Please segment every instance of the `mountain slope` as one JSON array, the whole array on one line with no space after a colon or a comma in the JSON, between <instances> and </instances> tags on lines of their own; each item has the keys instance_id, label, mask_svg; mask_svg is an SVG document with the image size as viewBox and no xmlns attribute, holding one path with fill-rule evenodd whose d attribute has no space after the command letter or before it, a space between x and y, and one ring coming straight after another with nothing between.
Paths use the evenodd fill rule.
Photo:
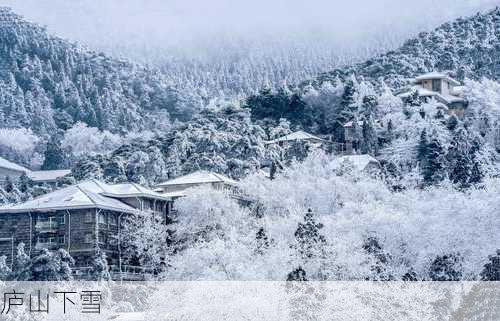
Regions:
<instances>
[{"instance_id":1,"label":"mountain slope","mask_svg":"<svg viewBox=\"0 0 500 321\"><path fill-rule=\"evenodd\" d=\"M389 89L379 83L382 79L390 88L395 89L407 85L410 78L432 71L446 71L460 80L467 78L476 80L485 77L495 80L500 79L500 9L497 9L465 19L461 18L443 25L432 32L419 34L416 38L407 41L401 48L373 58L362 63L356 64L324 73L315 78L303 82L295 88L285 88L275 91L266 89L245 99L245 106L251 109L253 119L265 123L277 124L280 118L287 118L295 126L320 134L330 134L338 128L341 133L343 124L351 119L342 116L343 113L351 114L353 108L357 108L364 104L377 104L373 97ZM367 102L362 101L367 95Z\"/></svg>"},{"instance_id":2,"label":"mountain slope","mask_svg":"<svg viewBox=\"0 0 500 321\"><path fill-rule=\"evenodd\" d=\"M500 7L486 13L480 13L468 18L460 18L452 22L448 22L431 32L423 32L416 37L407 41L401 48L368 60L362 63L324 73L315 79L315 84L352 74L373 79L383 78L393 85L398 86L407 78L431 71L450 71L456 77L461 80L465 78L478 79L485 77L493 79L500 79Z\"/></svg>"},{"instance_id":3,"label":"mountain slope","mask_svg":"<svg viewBox=\"0 0 500 321\"><path fill-rule=\"evenodd\" d=\"M44 28L24 20L7 8L0 8L0 103L3 107L0 113L0 127L28 127L40 134L53 133L54 129L66 129L79 120L92 126L116 132L125 132L153 127L163 126L172 118L188 119L191 112L187 109L194 108L200 104L196 97L182 95L171 87L160 73L128 62L112 59L104 55L89 51L75 44L49 35Z\"/></svg>"}]
</instances>

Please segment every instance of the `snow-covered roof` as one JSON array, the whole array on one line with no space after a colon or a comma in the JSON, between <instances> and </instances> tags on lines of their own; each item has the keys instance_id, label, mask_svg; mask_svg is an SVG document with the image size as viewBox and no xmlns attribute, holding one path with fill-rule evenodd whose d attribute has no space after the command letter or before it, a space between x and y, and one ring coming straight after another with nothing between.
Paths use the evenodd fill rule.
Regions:
<instances>
[{"instance_id":1,"label":"snow-covered roof","mask_svg":"<svg viewBox=\"0 0 500 321\"><path fill-rule=\"evenodd\" d=\"M123 186L110 185L94 179L90 179L75 185L63 188L41 196L21 204L3 207L0 207L0 213L34 212L39 211L75 209L96 208L110 210L128 213L132 213L138 210L117 199L121 197L124 198L130 196L124 192L132 192L127 188L123 188ZM137 184L138 189L143 193L136 196L146 196L152 198L156 198L170 200L170 196L158 194ZM127 184L117 184L120 185L129 185Z\"/></svg>"},{"instance_id":2,"label":"snow-covered roof","mask_svg":"<svg viewBox=\"0 0 500 321\"><path fill-rule=\"evenodd\" d=\"M54 181L61 177L65 176L71 173L71 170L67 169L63 169L65 170L54 170L36 171L32 171L27 174L29 178L36 182L45 182Z\"/></svg>"},{"instance_id":3,"label":"snow-covered roof","mask_svg":"<svg viewBox=\"0 0 500 321\"><path fill-rule=\"evenodd\" d=\"M416 90L419 96L422 97L433 97L440 101L450 104L454 102L464 102L465 100L461 97L453 95L449 95L441 94L438 92L432 91L422 87L420 85L416 85L414 86L413 86L407 91L398 95L401 98L407 98Z\"/></svg>"},{"instance_id":4,"label":"snow-covered roof","mask_svg":"<svg viewBox=\"0 0 500 321\"><path fill-rule=\"evenodd\" d=\"M266 142L268 144L287 141L308 140L315 140L322 141L323 139L303 131L297 131L282 137Z\"/></svg>"},{"instance_id":5,"label":"snow-covered roof","mask_svg":"<svg viewBox=\"0 0 500 321\"><path fill-rule=\"evenodd\" d=\"M126 198L124 197L143 197L155 199L169 200L171 199L168 195L158 193L143 186L133 183L120 183L122 184L107 185L104 192L101 194L110 197Z\"/></svg>"},{"instance_id":6,"label":"snow-covered roof","mask_svg":"<svg viewBox=\"0 0 500 321\"><path fill-rule=\"evenodd\" d=\"M420 82L425 80L440 79L445 79L451 83L456 86L460 86L460 82L448 76L447 74L439 72L429 72L431 73L424 74L419 76L415 78L415 82Z\"/></svg>"},{"instance_id":7,"label":"snow-covered roof","mask_svg":"<svg viewBox=\"0 0 500 321\"><path fill-rule=\"evenodd\" d=\"M0 157L0 168L3 168L8 169L13 171L17 171L23 173L23 172L25 173L30 172L30 170L26 168L15 163L9 161L4 158Z\"/></svg>"},{"instance_id":8,"label":"snow-covered roof","mask_svg":"<svg viewBox=\"0 0 500 321\"><path fill-rule=\"evenodd\" d=\"M191 185L211 183L224 183L228 184L233 185L237 184L237 182L223 175L217 173L201 170L179 177L175 178L171 180L158 184L157 183L157 187L165 187L179 185Z\"/></svg>"},{"instance_id":9,"label":"snow-covered roof","mask_svg":"<svg viewBox=\"0 0 500 321\"><path fill-rule=\"evenodd\" d=\"M362 171L366 169L366 168L370 163L380 165L379 161L373 157L367 154L362 154L364 155L349 155L338 157L335 162L339 165L344 163L347 162L352 163L357 170Z\"/></svg>"}]
</instances>

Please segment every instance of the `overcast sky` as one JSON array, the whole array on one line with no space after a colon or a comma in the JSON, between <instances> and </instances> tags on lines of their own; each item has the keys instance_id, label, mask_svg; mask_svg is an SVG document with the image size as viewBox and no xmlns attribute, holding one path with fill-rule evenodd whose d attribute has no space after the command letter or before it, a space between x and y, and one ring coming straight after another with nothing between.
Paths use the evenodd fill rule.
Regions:
<instances>
[{"instance_id":1,"label":"overcast sky","mask_svg":"<svg viewBox=\"0 0 500 321\"><path fill-rule=\"evenodd\" d=\"M92 48L110 52L131 50L142 53L163 49L184 51L188 48L203 47L218 44L213 38L236 39L251 40L268 37L274 37L284 42L306 38L310 41L330 43L332 47L340 45L363 50L367 39L391 39L397 42L421 30L428 30L450 19L488 9L500 4L500 0L316 0L0 0L0 4L10 6L30 20L46 25L50 32L85 44Z\"/></svg>"}]
</instances>

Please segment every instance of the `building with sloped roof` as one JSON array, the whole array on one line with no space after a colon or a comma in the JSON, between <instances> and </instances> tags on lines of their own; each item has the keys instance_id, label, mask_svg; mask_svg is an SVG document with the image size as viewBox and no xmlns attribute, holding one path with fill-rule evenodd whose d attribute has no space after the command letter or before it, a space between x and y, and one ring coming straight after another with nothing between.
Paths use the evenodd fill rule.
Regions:
<instances>
[{"instance_id":1,"label":"building with sloped roof","mask_svg":"<svg viewBox=\"0 0 500 321\"><path fill-rule=\"evenodd\" d=\"M39 184L51 184L51 185L56 183L58 179L71 174L71 170L67 169L64 169L60 170L51 170L31 171L27 172L27 175L34 183Z\"/></svg>"},{"instance_id":2,"label":"building with sloped roof","mask_svg":"<svg viewBox=\"0 0 500 321\"><path fill-rule=\"evenodd\" d=\"M269 141L266 142L266 144L281 144L294 142L298 141L303 142L307 142L313 144L320 144L324 142L324 140L316 136L306 132L300 130L279 138Z\"/></svg>"},{"instance_id":3,"label":"building with sloped roof","mask_svg":"<svg viewBox=\"0 0 500 321\"><path fill-rule=\"evenodd\" d=\"M217 173L203 170L199 170L183 176L178 177L156 185L156 190L164 193L171 194L173 197L186 195L186 190L196 187L203 186L209 186L216 189L223 190L232 190L237 187L237 182L234 180L224 175Z\"/></svg>"},{"instance_id":4,"label":"building with sloped roof","mask_svg":"<svg viewBox=\"0 0 500 321\"><path fill-rule=\"evenodd\" d=\"M448 74L437 72L432 72L416 77L412 82L412 86L404 90L404 92L398 95L402 100L408 99L415 93L422 100L434 99L443 105L447 111L461 117L462 116L467 105L467 101L461 96L461 91L462 87L460 82L452 78Z\"/></svg>"},{"instance_id":5,"label":"building with sloped roof","mask_svg":"<svg viewBox=\"0 0 500 321\"><path fill-rule=\"evenodd\" d=\"M353 171L362 172L370 174L374 174L380 172L381 168L380 162L376 159L370 155L366 154L361 154L359 155L347 155L336 158L334 164L336 168L340 168L344 166L352 167Z\"/></svg>"},{"instance_id":6,"label":"building with sloped roof","mask_svg":"<svg viewBox=\"0 0 500 321\"><path fill-rule=\"evenodd\" d=\"M0 182L1 182L5 181L7 177L8 178L12 180L16 180L17 179L24 174L30 171L30 170L22 166L15 163L11 162L4 158L0 157Z\"/></svg>"},{"instance_id":7,"label":"building with sloped roof","mask_svg":"<svg viewBox=\"0 0 500 321\"><path fill-rule=\"evenodd\" d=\"M49 170L33 171L27 168L13 162L7 160L7 159L0 157L0 183L5 182L7 178L13 181L18 180L22 175L26 175L30 179L36 184L45 184L54 185L58 179L71 174L71 170L67 169L57 170Z\"/></svg>"},{"instance_id":8,"label":"building with sloped roof","mask_svg":"<svg viewBox=\"0 0 500 321\"><path fill-rule=\"evenodd\" d=\"M108 258L108 262L117 276L131 268L123 264L121 253L120 235L124 216L132 214L153 215L160 216L166 225L169 221L173 210L172 205L173 197L168 194L161 194L134 183L127 183L111 185L97 180L92 179L57 190L20 204L0 207L0 255L7 256L9 264L13 263L13 257L15 249L20 242L24 243L29 254L34 257L41 249L57 250L61 248L67 250L76 261L74 270L77 278L85 278L85 272L90 268L97 247L106 253Z\"/></svg>"}]
</instances>

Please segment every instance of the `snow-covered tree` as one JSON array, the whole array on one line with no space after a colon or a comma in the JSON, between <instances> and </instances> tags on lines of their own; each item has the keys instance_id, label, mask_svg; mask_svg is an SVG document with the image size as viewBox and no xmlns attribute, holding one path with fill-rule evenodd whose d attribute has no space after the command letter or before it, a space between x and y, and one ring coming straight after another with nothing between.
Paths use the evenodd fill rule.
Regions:
<instances>
[{"instance_id":1,"label":"snow-covered tree","mask_svg":"<svg viewBox=\"0 0 500 321\"><path fill-rule=\"evenodd\" d=\"M25 247L24 243L19 243L17 247L16 256L15 254L14 262L11 279L18 281L26 281L30 280L32 276L30 271L31 267L31 259L25 251Z\"/></svg>"},{"instance_id":2,"label":"snow-covered tree","mask_svg":"<svg viewBox=\"0 0 500 321\"><path fill-rule=\"evenodd\" d=\"M74 263L74 259L62 248L55 252L51 252L46 249L42 249L40 253L33 258L29 267L30 271L30 281L69 281L73 279L71 272L71 267Z\"/></svg>"},{"instance_id":3,"label":"snow-covered tree","mask_svg":"<svg viewBox=\"0 0 500 321\"><path fill-rule=\"evenodd\" d=\"M111 280L111 276L109 270L106 253L98 248L95 251L95 252L90 271L89 276L90 274L90 280L95 281L107 281Z\"/></svg>"},{"instance_id":4,"label":"snow-covered tree","mask_svg":"<svg viewBox=\"0 0 500 321\"><path fill-rule=\"evenodd\" d=\"M7 258L4 254L3 256L0 256L0 281L7 281L10 276L12 272L10 268L7 263Z\"/></svg>"}]
</instances>

